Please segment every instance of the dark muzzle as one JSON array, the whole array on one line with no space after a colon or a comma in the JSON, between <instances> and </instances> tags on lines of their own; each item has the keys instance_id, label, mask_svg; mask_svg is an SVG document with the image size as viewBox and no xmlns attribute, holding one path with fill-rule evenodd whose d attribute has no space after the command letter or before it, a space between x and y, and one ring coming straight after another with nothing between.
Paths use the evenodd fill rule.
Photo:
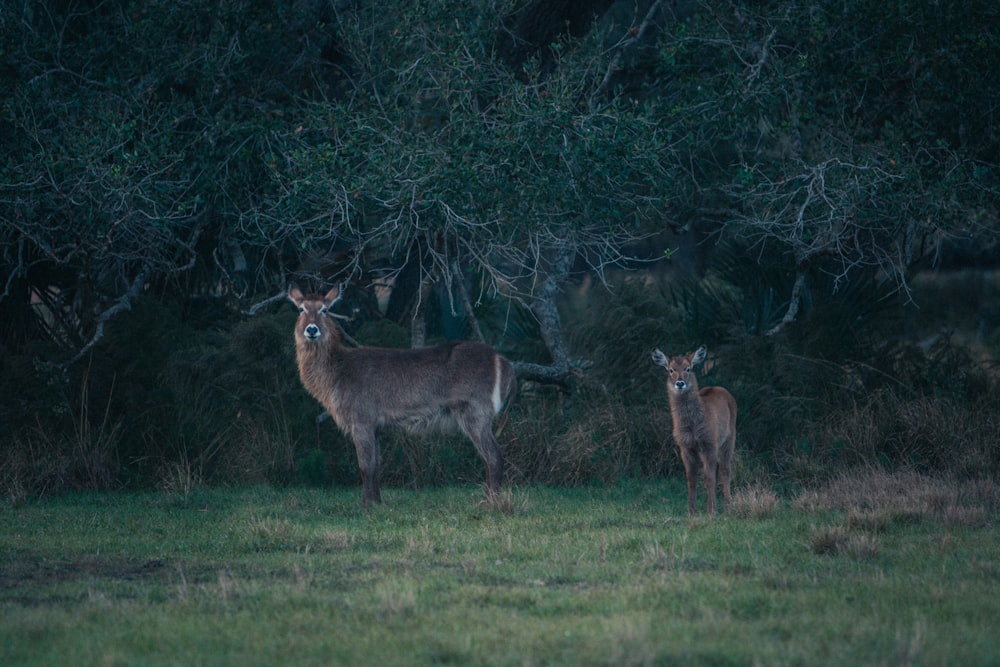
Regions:
<instances>
[{"instance_id":1,"label":"dark muzzle","mask_svg":"<svg viewBox=\"0 0 1000 667\"><path fill-rule=\"evenodd\" d=\"M317 325L313 324L308 324L304 330L304 334L306 338L312 340L320 337L320 329Z\"/></svg>"}]
</instances>

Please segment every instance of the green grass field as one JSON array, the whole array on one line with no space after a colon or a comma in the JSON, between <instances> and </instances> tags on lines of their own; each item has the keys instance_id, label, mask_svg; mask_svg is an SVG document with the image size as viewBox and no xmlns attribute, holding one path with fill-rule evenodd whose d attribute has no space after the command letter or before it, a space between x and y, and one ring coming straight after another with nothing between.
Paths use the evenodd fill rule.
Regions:
<instances>
[{"instance_id":1,"label":"green grass field","mask_svg":"<svg viewBox=\"0 0 1000 667\"><path fill-rule=\"evenodd\" d=\"M386 489L384 506L362 511L357 489L199 489L187 496L151 493L67 496L0 508L0 665L433 665L982 665L1000 662L1000 553L996 484L983 483L965 488L916 477L882 477L876 473L755 509L754 493L741 489L734 511L714 520L686 517L683 481L630 483L600 488L520 488L509 493L507 512L484 506L479 488L457 487L418 491ZM886 479L891 483L883 494L870 487Z\"/></svg>"}]
</instances>

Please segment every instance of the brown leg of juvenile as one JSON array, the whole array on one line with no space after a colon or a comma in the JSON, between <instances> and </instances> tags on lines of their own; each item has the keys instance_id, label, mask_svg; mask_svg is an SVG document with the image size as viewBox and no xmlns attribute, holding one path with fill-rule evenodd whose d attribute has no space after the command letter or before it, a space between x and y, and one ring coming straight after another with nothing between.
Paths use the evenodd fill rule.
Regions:
<instances>
[{"instance_id":1,"label":"brown leg of juvenile","mask_svg":"<svg viewBox=\"0 0 1000 667\"><path fill-rule=\"evenodd\" d=\"M731 481L731 472L729 464L727 461L720 461L719 466L719 482L722 488L723 500L722 506L725 512L730 505L731 501L731 491L730 487Z\"/></svg>"},{"instance_id":2,"label":"brown leg of juvenile","mask_svg":"<svg viewBox=\"0 0 1000 667\"><path fill-rule=\"evenodd\" d=\"M682 461L685 468L689 499L688 510L689 515L696 515L696 497L697 491L698 461L697 457L683 449L681 451Z\"/></svg>"},{"instance_id":3,"label":"brown leg of juvenile","mask_svg":"<svg viewBox=\"0 0 1000 667\"><path fill-rule=\"evenodd\" d=\"M716 497L717 493L716 482L716 476L717 462L707 457L703 462L704 483L707 491L707 513L711 515L716 514L717 510Z\"/></svg>"}]
</instances>

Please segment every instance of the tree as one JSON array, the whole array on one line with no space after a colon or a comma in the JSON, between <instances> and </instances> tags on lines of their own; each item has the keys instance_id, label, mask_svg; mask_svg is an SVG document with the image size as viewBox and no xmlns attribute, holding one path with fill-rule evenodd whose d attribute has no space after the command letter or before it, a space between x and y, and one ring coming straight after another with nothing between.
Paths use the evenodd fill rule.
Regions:
<instances>
[{"instance_id":1,"label":"tree","mask_svg":"<svg viewBox=\"0 0 1000 667\"><path fill-rule=\"evenodd\" d=\"M522 366L522 371L569 384L573 372L563 341L555 298L579 259L598 276L629 259L627 247L660 222L673 171L673 152L668 137L657 128L656 109L603 89L609 57L601 48L603 34L593 33L583 41L562 37L551 45L555 65L543 71L539 59L529 60L521 71L512 71L499 61L492 47L505 19L494 5L475 2L444 6L412 2L383 7L376 13L366 6L336 14L339 39L351 62L352 88L343 98L302 102L296 129L274 140L281 159L272 172L277 196L270 209L247 223L263 231L261 243L296 245L321 240L357 248L345 277L386 280L397 277L405 265L418 263L422 282L441 280L461 295L474 284L473 302L496 295L525 303L537 316L554 368ZM464 312L458 297L452 310ZM370 266L384 266L380 276Z\"/></svg>"},{"instance_id":2,"label":"tree","mask_svg":"<svg viewBox=\"0 0 1000 667\"><path fill-rule=\"evenodd\" d=\"M2 114L6 143L0 190L0 306L3 315L2 342L16 350L35 337L56 342L63 363L78 361L102 336L105 324L147 291L182 297L236 288L246 292L248 262L232 224L254 203L266 173L267 135L283 123L279 104L289 92L323 79L324 62L315 51L325 46L321 38L301 46L288 33L310 36L316 8L282 3L195 3L74 0L69 1L24 2L20 12L3 12L4 96Z\"/></svg>"},{"instance_id":3,"label":"tree","mask_svg":"<svg viewBox=\"0 0 1000 667\"><path fill-rule=\"evenodd\" d=\"M861 0L849 3L820 2L806 6L780 1L698 11L688 23L667 25L660 36L656 65L671 81L656 91L662 101L674 100L682 125L698 136L688 144L692 155L690 175L701 187L688 202L695 215L717 220L753 254L783 256L790 278L786 313L767 333L776 333L800 315L802 298L815 271L832 274L834 288L872 273L891 288L909 294L908 277L913 268L932 259L950 239L974 237L987 244L996 240L996 168L999 161L997 72L990 64L1000 56L1000 9L992 2L937 6L916 2L886 4Z\"/></svg>"},{"instance_id":4,"label":"tree","mask_svg":"<svg viewBox=\"0 0 1000 667\"><path fill-rule=\"evenodd\" d=\"M469 313L475 304L500 296L533 310L562 378L570 370L553 301L570 274L583 268L597 275L628 262L635 242L664 229L736 238L751 252L778 258L787 268L786 311L772 332L800 316L799 298L817 272L833 273L836 286L858 274L879 273L886 284L906 292L908 272L954 238L995 239L997 140L997 6L987 0L938 7L922 3L820 2L805 6L784 0L713 7L697 3L536 0L524 3L325 2L205 3L53 0L22 5L2 17L5 158L0 189L0 335L9 347L43 336L62 346L62 361L77 359L100 337L103 325L148 290L182 299L194 294L225 294L232 302L282 292L288 275L380 280L412 274L417 302L435 280L455 314ZM414 341L423 336L419 309L415 310ZM335 254L332 270L316 268Z\"/></svg>"}]
</instances>

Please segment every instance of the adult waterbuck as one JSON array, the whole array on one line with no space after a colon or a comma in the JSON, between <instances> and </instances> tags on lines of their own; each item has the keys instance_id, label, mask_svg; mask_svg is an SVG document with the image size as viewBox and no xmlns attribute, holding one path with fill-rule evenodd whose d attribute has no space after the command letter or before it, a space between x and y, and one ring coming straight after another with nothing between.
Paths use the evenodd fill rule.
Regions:
<instances>
[{"instance_id":1,"label":"adult waterbuck","mask_svg":"<svg viewBox=\"0 0 1000 667\"><path fill-rule=\"evenodd\" d=\"M378 432L382 426L399 426L416 432L436 427L456 427L469 437L486 466L487 495L498 493L503 479L503 454L493 432L494 419L503 411L516 392L516 377L511 363L488 345L478 342L463 342L413 349L396 349L372 347L345 348L331 310L343 294L343 288L333 288L326 295L304 294L295 284L291 284L287 295L300 312L295 328L296 355L301 380L306 389L321 403L341 430L354 441L363 484L363 504L381 503L379 480L381 454Z\"/></svg>"},{"instance_id":2,"label":"adult waterbuck","mask_svg":"<svg viewBox=\"0 0 1000 667\"><path fill-rule=\"evenodd\" d=\"M657 348L652 353L653 362L665 368L668 374L667 389L673 425L673 437L679 449L686 473L690 514L696 513L696 490L698 469L702 468L707 494L707 513L716 513L716 483L722 486L724 510L730 500L731 465L736 435L737 406L734 398L725 388L714 386L700 389L693 369L705 360L708 353L704 345L694 352L669 358Z\"/></svg>"}]
</instances>

